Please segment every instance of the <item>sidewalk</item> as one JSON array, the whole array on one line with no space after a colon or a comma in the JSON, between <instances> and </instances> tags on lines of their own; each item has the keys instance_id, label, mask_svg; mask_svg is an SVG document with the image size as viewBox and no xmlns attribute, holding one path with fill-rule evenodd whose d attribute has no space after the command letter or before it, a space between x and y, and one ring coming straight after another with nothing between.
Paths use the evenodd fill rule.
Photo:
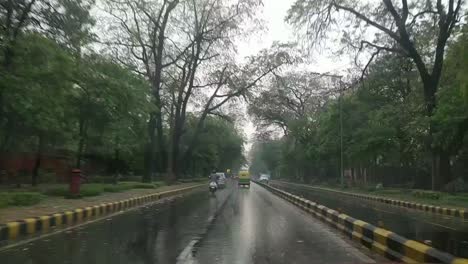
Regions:
<instances>
[{"instance_id":1,"label":"sidewalk","mask_svg":"<svg viewBox=\"0 0 468 264\"><path fill-rule=\"evenodd\" d=\"M0 209L0 224L21 219L43 215L48 215L68 210L90 206L94 206L103 203L113 202L142 196L150 194L168 191L193 186L201 183L182 183L177 185L163 186L153 189L132 189L124 192L112 193L105 193L101 195L92 197L87 197L80 199L67 199L60 197L48 197L46 198L38 204L30 206L17 206L4 208Z\"/></svg>"}]
</instances>

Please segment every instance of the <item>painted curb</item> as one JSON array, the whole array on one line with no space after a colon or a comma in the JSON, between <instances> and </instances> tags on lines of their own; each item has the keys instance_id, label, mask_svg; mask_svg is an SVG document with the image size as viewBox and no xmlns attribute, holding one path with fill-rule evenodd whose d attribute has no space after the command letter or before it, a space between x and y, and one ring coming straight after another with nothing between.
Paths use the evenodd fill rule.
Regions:
<instances>
[{"instance_id":1,"label":"painted curb","mask_svg":"<svg viewBox=\"0 0 468 264\"><path fill-rule=\"evenodd\" d=\"M331 192L349 196L356 198L368 200L375 201L395 206L424 211L430 213L462 218L468 220L468 210L453 208L442 207L433 205L423 204L393 199L380 196L374 196L355 193L348 192L325 188L313 186L299 184L279 181L280 184L285 184L298 185L307 188L318 190Z\"/></svg>"},{"instance_id":2,"label":"painted curb","mask_svg":"<svg viewBox=\"0 0 468 264\"><path fill-rule=\"evenodd\" d=\"M133 208L168 197L178 195L206 185L207 184L200 184L189 187L156 193L143 196L132 198L110 203L103 203L98 205L74 209L66 211L43 216L33 217L15 221L8 222L5 224L0 224L0 247L7 242L18 240L34 234L44 233L60 227L67 227L104 217L114 213L127 210Z\"/></svg>"},{"instance_id":3,"label":"painted curb","mask_svg":"<svg viewBox=\"0 0 468 264\"><path fill-rule=\"evenodd\" d=\"M258 184L275 194L299 207L310 214L318 218L322 221L339 230L349 238L363 245L374 252L386 257L391 260L400 261L407 263L439 263L462 264L468 264L468 259L459 258L416 241L405 238L395 233L372 225L368 223L351 217L324 206L268 185L256 182Z\"/></svg>"}]
</instances>

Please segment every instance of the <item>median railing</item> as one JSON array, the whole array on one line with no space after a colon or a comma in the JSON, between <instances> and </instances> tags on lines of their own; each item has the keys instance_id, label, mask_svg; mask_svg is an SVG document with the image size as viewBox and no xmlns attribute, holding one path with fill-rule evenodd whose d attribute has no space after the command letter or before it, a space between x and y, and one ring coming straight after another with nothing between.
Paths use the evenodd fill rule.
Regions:
<instances>
[{"instance_id":1,"label":"median railing","mask_svg":"<svg viewBox=\"0 0 468 264\"><path fill-rule=\"evenodd\" d=\"M458 258L450 254L443 252L419 242L405 238L393 232L372 225L366 222L356 219L324 206L268 185L257 182L256 183L284 199L290 202L342 232L351 239L363 245L371 250L392 260L401 261L408 263L437 263L468 264L468 259Z\"/></svg>"}]
</instances>

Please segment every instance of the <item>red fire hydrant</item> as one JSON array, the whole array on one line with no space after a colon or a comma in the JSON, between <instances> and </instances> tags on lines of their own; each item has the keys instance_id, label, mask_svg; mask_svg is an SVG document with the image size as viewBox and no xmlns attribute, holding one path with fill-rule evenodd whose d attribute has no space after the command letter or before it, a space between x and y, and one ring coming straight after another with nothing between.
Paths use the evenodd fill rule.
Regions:
<instances>
[{"instance_id":1,"label":"red fire hydrant","mask_svg":"<svg viewBox=\"0 0 468 264\"><path fill-rule=\"evenodd\" d=\"M80 190L81 178L82 178L81 174L81 170L77 169L73 169L71 174L70 187L70 194L76 196L80 194Z\"/></svg>"}]
</instances>

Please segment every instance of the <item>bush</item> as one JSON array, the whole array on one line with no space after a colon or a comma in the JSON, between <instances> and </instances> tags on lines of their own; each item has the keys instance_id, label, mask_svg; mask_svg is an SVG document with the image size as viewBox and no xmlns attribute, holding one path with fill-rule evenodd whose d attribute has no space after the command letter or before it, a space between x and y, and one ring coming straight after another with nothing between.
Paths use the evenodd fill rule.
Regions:
<instances>
[{"instance_id":1,"label":"bush","mask_svg":"<svg viewBox=\"0 0 468 264\"><path fill-rule=\"evenodd\" d=\"M60 196L64 197L68 195L69 193L69 189L66 187L55 187L57 188L52 188L47 190L43 192L45 195L52 196Z\"/></svg>"},{"instance_id":2,"label":"bush","mask_svg":"<svg viewBox=\"0 0 468 264\"><path fill-rule=\"evenodd\" d=\"M120 192L131 189L133 187L125 184L116 184L114 185L107 185L103 187L103 191L106 192Z\"/></svg>"},{"instance_id":3,"label":"bush","mask_svg":"<svg viewBox=\"0 0 468 264\"><path fill-rule=\"evenodd\" d=\"M95 185L83 185L81 191L80 190L80 195L84 197L96 196L101 194L104 190L103 191L104 187L103 186Z\"/></svg>"},{"instance_id":4,"label":"bush","mask_svg":"<svg viewBox=\"0 0 468 264\"><path fill-rule=\"evenodd\" d=\"M89 182L92 183L106 183L110 184L115 182L116 179L112 176L90 176L88 179Z\"/></svg>"},{"instance_id":5,"label":"bush","mask_svg":"<svg viewBox=\"0 0 468 264\"><path fill-rule=\"evenodd\" d=\"M414 190L412 193L413 196L419 198L429 199L436 200L440 199L441 195L439 192L429 191L418 190Z\"/></svg>"},{"instance_id":6,"label":"bush","mask_svg":"<svg viewBox=\"0 0 468 264\"><path fill-rule=\"evenodd\" d=\"M155 185L154 184L146 183L137 183L135 184L134 184L130 187L137 189L154 189L155 187Z\"/></svg>"},{"instance_id":7,"label":"bush","mask_svg":"<svg viewBox=\"0 0 468 264\"><path fill-rule=\"evenodd\" d=\"M71 197L68 187L58 187L46 190L43 194L50 196L59 196L69 198L76 198L101 195L100 194L104 191L105 186L98 184L86 184L81 186L80 195L77 197Z\"/></svg>"},{"instance_id":8,"label":"bush","mask_svg":"<svg viewBox=\"0 0 468 264\"><path fill-rule=\"evenodd\" d=\"M0 208L6 207L10 205L11 203L10 195L9 195L5 193L0 193Z\"/></svg>"},{"instance_id":9,"label":"bush","mask_svg":"<svg viewBox=\"0 0 468 264\"><path fill-rule=\"evenodd\" d=\"M23 206L34 205L40 202L44 197L44 196L39 193L31 192L10 192L8 193L4 193L0 194L0 208L10 206Z\"/></svg>"},{"instance_id":10,"label":"bush","mask_svg":"<svg viewBox=\"0 0 468 264\"><path fill-rule=\"evenodd\" d=\"M378 193L381 194L386 194L391 195L398 194L402 194L402 190L396 189L381 189L383 190L378 190Z\"/></svg>"},{"instance_id":11,"label":"bush","mask_svg":"<svg viewBox=\"0 0 468 264\"><path fill-rule=\"evenodd\" d=\"M44 197L42 194L33 192L18 192L11 195L11 205L24 206L33 205L39 203Z\"/></svg>"},{"instance_id":12,"label":"bush","mask_svg":"<svg viewBox=\"0 0 468 264\"><path fill-rule=\"evenodd\" d=\"M140 176L124 176L119 179L119 180L123 181L134 182L140 182L142 181L142 177Z\"/></svg>"},{"instance_id":13,"label":"bush","mask_svg":"<svg viewBox=\"0 0 468 264\"><path fill-rule=\"evenodd\" d=\"M163 186L164 186L167 184L163 181L156 181L152 183L155 187L156 188Z\"/></svg>"},{"instance_id":14,"label":"bush","mask_svg":"<svg viewBox=\"0 0 468 264\"><path fill-rule=\"evenodd\" d=\"M183 183L201 182L209 181L208 180L208 178L204 178L204 177L202 178L187 178L179 179L178 182Z\"/></svg>"}]
</instances>

